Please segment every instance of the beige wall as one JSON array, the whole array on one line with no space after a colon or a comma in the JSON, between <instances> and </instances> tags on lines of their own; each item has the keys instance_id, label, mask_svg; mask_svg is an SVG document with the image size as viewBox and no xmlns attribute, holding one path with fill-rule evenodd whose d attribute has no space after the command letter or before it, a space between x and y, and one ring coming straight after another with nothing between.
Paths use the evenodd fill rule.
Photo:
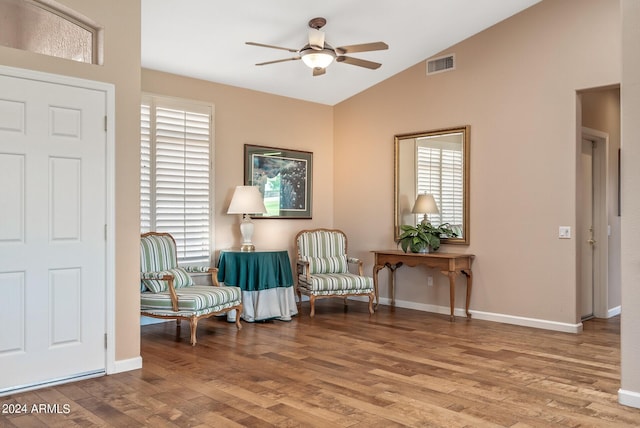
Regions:
<instances>
[{"instance_id":1,"label":"beige wall","mask_svg":"<svg viewBox=\"0 0 640 428\"><path fill-rule=\"evenodd\" d=\"M215 250L240 246L241 239L239 231L240 216L226 214L235 186L244 184L244 143L313 152L313 218L309 220L260 219L254 221L255 227L253 241L258 249L289 249L292 260L294 253L294 237L299 229L331 226L333 222L333 111L331 107L185 77L144 69L142 73L142 90L146 92L207 102L215 105Z\"/></svg>"},{"instance_id":2,"label":"beige wall","mask_svg":"<svg viewBox=\"0 0 640 428\"><path fill-rule=\"evenodd\" d=\"M621 335L621 374L622 382L620 396L620 401L640 408L640 334L640 279L640 199L638 195L638 183L640 183L640 130L637 125L640 114L640 53L637 48L640 38L640 3L636 0L622 0L622 47L623 51L621 96L622 104L622 228L623 232L622 243L622 306Z\"/></svg>"},{"instance_id":3,"label":"beige wall","mask_svg":"<svg viewBox=\"0 0 640 428\"><path fill-rule=\"evenodd\" d=\"M471 246L444 249L476 253L473 309L571 323L578 319L575 309L575 243L557 240L558 225L575 226L576 90L616 84L622 80L618 0L546 1L446 51L457 53L457 71L426 77L423 62L332 108L147 70L140 71L140 0L87 1L59 0L105 26L104 66L87 65L0 47L0 64L114 83L116 87L116 307L116 359L125 360L139 356L139 319L137 290L138 256L139 93L145 91L214 103L216 111L215 196L216 250L239 244L238 219L225 214L233 187L243 181L242 156L244 142L314 151L314 220L263 220L256 222L255 242L260 248L293 248L293 236L298 229L323 226L342 227L349 235L352 255L362 257L372 271L371 249L393 247L393 134L469 124L471 129ZM625 12L622 138L623 144L622 342L622 387L629 391L640 391L639 332L640 272L635 254L640 254L640 204L633 187L640 179L640 170L629 166L640 164L640 150L627 142L640 140L635 120L640 114L640 59L637 49L640 7L636 0L621 0ZM424 272L403 268L398 273L398 299L447 306L446 288L438 286L426 291Z\"/></svg>"},{"instance_id":4,"label":"beige wall","mask_svg":"<svg viewBox=\"0 0 640 428\"><path fill-rule=\"evenodd\" d=\"M135 284L139 277L139 192L136 180L139 174L140 34L140 0L89 1L81 0L59 0L60 3L84 15L104 28L104 62L102 66L85 64L7 48L0 46L0 64L110 83L115 84L116 119L115 134L116 168L115 202L116 208L116 272L115 276L116 290L116 360L124 360L139 357L139 299Z\"/></svg>"},{"instance_id":5,"label":"beige wall","mask_svg":"<svg viewBox=\"0 0 640 428\"><path fill-rule=\"evenodd\" d=\"M545 1L447 50L456 54L456 70L426 77L424 61L335 107L335 225L349 234L353 250L367 261L367 270L371 271L373 259L368 250L393 248L393 134L471 124L471 221L470 246L444 247L444 251L461 251L475 254L472 309L488 314L494 313L573 324L580 322L576 307L575 240L558 240L558 227L565 224L575 230L576 142L576 90L620 83L620 16L618 0L589 0L585 1ZM448 291L441 276L433 274L442 284L427 289L424 270L403 268L396 271L397 289L396 299L411 304L448 306ZM386 293L386 275L381 275L381 295ZM353 216L353 204L362 208L360 216ZM462 302L464 289L462 285L458 289L457 300Z\"/></svg>"}]
</instances>

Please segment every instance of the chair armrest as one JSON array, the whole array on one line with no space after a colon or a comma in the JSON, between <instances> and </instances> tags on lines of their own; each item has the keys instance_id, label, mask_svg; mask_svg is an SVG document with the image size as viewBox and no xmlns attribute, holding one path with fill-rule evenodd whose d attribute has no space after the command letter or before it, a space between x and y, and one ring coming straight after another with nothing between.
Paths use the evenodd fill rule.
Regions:
<instances>
[{"instance_id":1,"label":"chair armrest","mask_svg":"<svg viewBox=\"0 0 640 428\"><path fill-rule=\"evenodd\" d=\"M177 313L178 309L178 297L175 291L174 282L174 276L165 272L141 272L141 279L145 279L166 280L168 284L168 288L170 295L172 303L172 310Z\"/></svg>"},{"instance_id":2,"label":"chair armrest","mask_svg":"<svg viewBox=\"0 0 640 428\"><path fill-rule=\"evenodd\" d=\"M215 286L220 286L217 277L218 268L211 267L207 266L182 266L188 273L211 273L212 283Z\"/></svg>"},{"instance_id":3,"label":"chair armrest","mask_svg":"<svg viewBox=\"0 0 640 428\"><path fill-rule=\"evenodd\" d=\"M358 271L360 276L364 276L363 266L363 262L360 259L352 257L348 257L347 260L348 263L352 264L356 264L358 267Z\"/></svg>"},{"instance_id":4,"label":"chair armrest","mask_svg":"<svg viewBox=\"0 0 640 428\"><path fill-rule=\"evenodd\" d=\"M306 276L307 281L310 281L310 275L309 262L305 260L297 260L296 265L297 263L297 277L301 274L305 274Z\"/></svg>"}]
</instances>

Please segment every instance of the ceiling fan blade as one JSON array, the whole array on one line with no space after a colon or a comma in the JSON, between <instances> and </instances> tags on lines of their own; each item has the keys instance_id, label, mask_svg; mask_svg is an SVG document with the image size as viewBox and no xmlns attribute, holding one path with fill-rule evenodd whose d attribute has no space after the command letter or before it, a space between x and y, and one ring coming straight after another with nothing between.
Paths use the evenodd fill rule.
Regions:
<instances>
[{"instance_id":1,"label":"ceiling fan blade","mask_svg":"<svg viewBox=\"0 0 640 428\"><path fill-rule=\"evenodd\" d=\"M277 49L284 50L294 53L298 53L298 50L276 46L264 44L253 42L244 42L248 45L262 47Z\"/></svg>"},{"instance_id":2,"label":"ceiling fan blade","mask_svg":"<svg viewBox=\"0 0 640 428\"><path fill-rule=\"evenodd\" d=\"M374 43L369 43L353 45L344 46L335 48L336 53L340 55L350 53L373 51L380 50L384 50L388 49L388 45L383 42L372 42Z\"/></svg>"},{"instance_id":3,"label":"ceiling fan blade","mask_svg":"<svg viewBox=\"0 0 640 428\"><path fill-rule=\"evenodd\" d=\"M382 65L379 63L370 61L357 58L350 57L344 56L340 56L336 58L336 62L343 62L349 64L358 66L370 69L377 69Z\"/></svg>"},{"instance_id":4,"label":"ceiling fan blade","mask_svg":"<svg viewBox=\"0 0 640 428\"><path fill-rule=\"evenodd\" d=\"M326 69L324 68L317 67L313 69L313 74L314 78L316 76L324 75L326 73Z\"/></svg>"},{"instance_id":5,"label":"ceiling fan blade","mask_svg":"<svg viewBox=\"0 0 640 428\"><path fill-rule=\"evenodd\" d=\"M271 61L254 64L257 66L261 66L265 65L272 64L289 61L299 60L302 58L298 57L291 57L293 58L289 58Z\"/></svg>"},{"instance_id":6,"label":"ceiling fan blade","mask_svg":"<svg viewBox=\"0 0 640 428\"><path fill-rule=\"evenodd\" d=\"M314 28L309 28L309 46L314 50L323 50L325 41L325 36L324 32Z\"/></svg>"}]
</instances>

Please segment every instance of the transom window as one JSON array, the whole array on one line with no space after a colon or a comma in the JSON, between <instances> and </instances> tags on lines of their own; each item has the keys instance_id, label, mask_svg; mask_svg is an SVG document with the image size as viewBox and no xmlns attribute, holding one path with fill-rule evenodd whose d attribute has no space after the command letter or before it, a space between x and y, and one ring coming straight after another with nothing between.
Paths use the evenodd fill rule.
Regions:
<instances>
[{"instance_id":1,"label":"transom window","mask_svg":"<svg viewBox=\"0 0 640 428\"><path fill-rule=\"evenodd\" d=\"M141 232L155 231L171 233L177 244L179 263L210 263L213 225L212 206L213 195L212 128L213 106L184 101L145 96L141 105Z\"/></svg>"},{"instance_id":2,"label":"transom window","mask_svg":"<svg viewBox=\"0 0 640 428\"><path fill-rule=\"evenodd\" d=\"M45 4L35 0L0 0L0 45L8 47L81 62L99 64L99 60L97 38L99 31L97 27L89 23L89 20L77 14L72 14L64 9L54 7L50 1Z\"/></svg>"}]
</instances>

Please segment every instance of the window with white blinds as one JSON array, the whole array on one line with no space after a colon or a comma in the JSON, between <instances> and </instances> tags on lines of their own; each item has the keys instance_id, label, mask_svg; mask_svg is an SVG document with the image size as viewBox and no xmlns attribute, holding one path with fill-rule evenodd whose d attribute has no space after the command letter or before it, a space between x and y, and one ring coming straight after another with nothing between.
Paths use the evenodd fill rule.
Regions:
<instances>
[{"instance_id":1,"label":"window with white blinds","mask_svg":"<svg viewBox=\"0 0 640 428\"><path fill-rule=\"evenodd\" d=\"M430 138L417 139L416 149L417 169L417 189L419 194L424 193L433 194L441 214L429 214L429 219L435 226L447 222L455 228L462 228L464 208L463 201L463 154L461 144L435 140Z\"/></svg>"},{"instance_id":2,"label":"window with white blinds","mask_svg":"<svg viewBox=\"0 0 640 428\"><path fill-rule=\"evenodd\" d=\"M212 172L212 127L213 107L209 105L191 104L154 97L144 97L141 107L141 180L140 193L141 231L169 232L176 239L179 263L210 263L213 223L211 204L213 199Z\"/></svg>"}]
</instances>

